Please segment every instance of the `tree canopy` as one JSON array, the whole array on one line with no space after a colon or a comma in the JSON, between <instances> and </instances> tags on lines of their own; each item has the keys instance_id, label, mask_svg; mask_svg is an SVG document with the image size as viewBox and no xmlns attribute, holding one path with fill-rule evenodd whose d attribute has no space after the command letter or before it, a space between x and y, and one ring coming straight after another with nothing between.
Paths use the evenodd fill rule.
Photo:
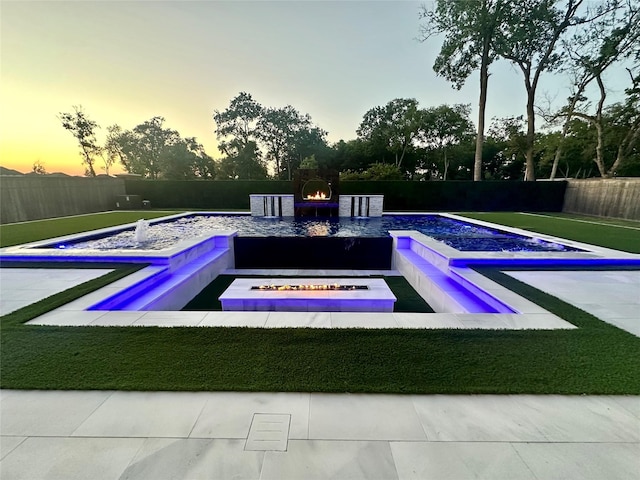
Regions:
<instances>
[{"instance_id":1,"label":"tree canopy","mask_svg":"<svg viewBox=\"0 0 640 480\"><path fill-rule=\"evenodd\" d=\"M216 126L216 134L219 140L219 150L227 156L220 161L225 166L224 170L232 178L248 178L262 175L266 176L267 161L271 163L275 178L292 178L292 171L298 167L302 159L315 154L319 159L327 156L328 146L326 140L327 132L313 124L310 115L301 113L291 105L283 107L264 107L244 91L231 100L228 108L221 112L216 110L213 116Z\"/></svg>"}]
</instances>

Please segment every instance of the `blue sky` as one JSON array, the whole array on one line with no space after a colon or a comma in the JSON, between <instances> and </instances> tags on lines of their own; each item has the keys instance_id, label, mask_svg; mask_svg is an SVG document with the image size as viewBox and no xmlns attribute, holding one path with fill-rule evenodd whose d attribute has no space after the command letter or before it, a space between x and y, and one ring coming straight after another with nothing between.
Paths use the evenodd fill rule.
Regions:
<instances>
[{"instance_id":1,"label":"blue sky","mask_svg":"<svg viewBox=\"0 0 640 480\"><path fill-rule=\"evenodd\" d=\"M3 109L0 143L1 165L26 171L39 159L49 171L83 172L73 137L61 127L57 114L72 111L72 105L82 105L86 113L103 127L99 137L114 122L127 130L155 115L166 117L166 126L177 129L183 137L196 136L212 157L219 158L211 113L227 108L230 100L243 90L265 106L278 107L290 104L303 113L309 113L315 123L329 132L329 142L352 139L366 110L396 98L416 98L423 107L457 103L471 103L474 123L477 115L478 77L474 73L460 92L434 73L431 67L442 42L438 38L422 43L418 41L420 21L418 15L422 2L402 1L135 1L3 1L0 5L1 65L0 101ZM493 65L488 101L487 118L524 114L526 97L521 75L505 61ZM544 78L540 91L561 102L568 94L566 79L549 75ZM626 80L623 75L613 85L612 98L619 98Z\"/></svg>"}]
</instances>

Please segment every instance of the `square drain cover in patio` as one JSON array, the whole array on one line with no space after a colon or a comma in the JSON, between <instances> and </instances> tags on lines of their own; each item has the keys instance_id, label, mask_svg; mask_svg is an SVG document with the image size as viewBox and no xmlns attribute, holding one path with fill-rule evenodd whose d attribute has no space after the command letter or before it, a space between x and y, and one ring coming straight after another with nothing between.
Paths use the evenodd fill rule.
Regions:
<instances>
[{"instance_id":1,"label":"square drain cover in patio","mask_svg":"<svg viewBox=\"0 0 640 480\"><path fill-rule=\"evenodd\" d=\"M244 450L249 451L264 451L268 450L279 451L286 451L288 443L288 436L291 418L290 414L265 414L255 413L250 428Z\"/></svg>"}]
</instances>

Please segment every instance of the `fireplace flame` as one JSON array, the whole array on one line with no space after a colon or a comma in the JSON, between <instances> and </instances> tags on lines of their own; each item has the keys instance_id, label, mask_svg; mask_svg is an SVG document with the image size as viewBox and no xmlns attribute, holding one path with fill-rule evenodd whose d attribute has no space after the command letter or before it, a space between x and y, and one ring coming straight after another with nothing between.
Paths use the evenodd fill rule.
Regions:
<instances>
[{"instance_id":1,"label":"fireplace flame","mask_svg":"<svg viewBox=\"0 0 640 480\"><path fill-rule=\"evenodd\" d=\"M325 193L323 192L317 191L315 195L307 195L306 199L309 200L324 200L327 198Z\"/></svg>"}]
</instances>

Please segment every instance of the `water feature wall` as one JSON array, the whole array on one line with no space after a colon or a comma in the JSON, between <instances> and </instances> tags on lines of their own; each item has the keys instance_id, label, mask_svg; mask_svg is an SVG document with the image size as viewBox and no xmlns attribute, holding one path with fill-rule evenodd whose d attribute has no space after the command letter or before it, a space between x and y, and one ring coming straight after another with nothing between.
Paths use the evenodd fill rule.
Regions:
<instances>
[{"instance_id":1,"label":"water feature wall","mask_svg":"<svg viewBox=\"0 0 640 480\"><path fill-rule=\"evenodd\" d=\"M250 194L250 208L252 216L267 217L294 217L294 194Z\"/></svg>"},{"instance_id":2,"label":"water feature wall","mask_svg":"<svg viewBox=\"0 0 640 480\"><path fill-rule=\"evenodd\" d=\"M339 200L339 217L380 217L383 213L383 209L384 195L340 195Z\"/></svg>"},{"instance_id":3,"label":"water feature wall","mask_svg":"<svg viewBox=\"0 0 640 480\"><path fill-rule=\"evenodd\" d=\"M261 217L287 217L294 216L295 212L294 203L294 196L289 194L250 194L250 208L252 216ZM338 203L338 216L343 217L380 217L383 213L383 207L384 195L340 195ZM329 202L314 201L305 203L303 208L316 214L316 210L326 214ZM329 206L335 210L335 203ZM297 204L299 208L303 204Z\"/></svg>"}]
</instances>

